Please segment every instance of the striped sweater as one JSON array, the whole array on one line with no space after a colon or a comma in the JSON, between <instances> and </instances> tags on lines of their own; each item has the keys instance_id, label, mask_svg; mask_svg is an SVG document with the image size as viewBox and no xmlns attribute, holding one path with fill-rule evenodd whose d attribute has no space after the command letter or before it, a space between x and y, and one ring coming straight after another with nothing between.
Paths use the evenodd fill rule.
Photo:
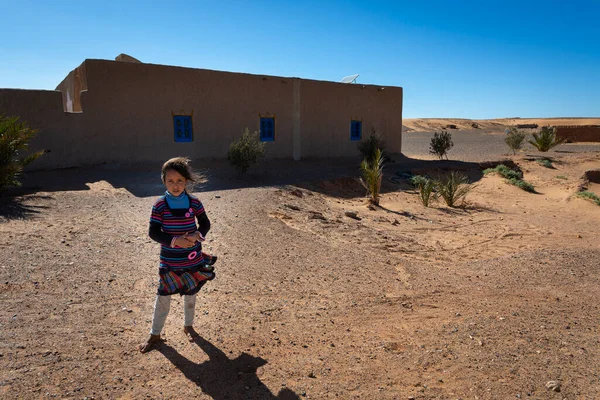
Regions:
<instances>
[{"instance_id":1,"label":"striped sweater","mask_svg":"<svg viewBox=\"0 0 600 400\"><path fill-rule=\"evenodd\" d=\"M153 205L150 221L149 234L151 238L161 244L160 261L160 268L165 268L171 270L184 270L200 266L203 262L202 247L200 242L196 243L193 247L187 248L171 247L171 242L174 237L194 232L198 229L204 237L210 228L210 222L207 217L203 206L199 199L193 196L188 194L189 200L189 207L184 209L171 209L163 195ZM195 224L197 219L199 227Z\"/></svg>"}]
</instances>

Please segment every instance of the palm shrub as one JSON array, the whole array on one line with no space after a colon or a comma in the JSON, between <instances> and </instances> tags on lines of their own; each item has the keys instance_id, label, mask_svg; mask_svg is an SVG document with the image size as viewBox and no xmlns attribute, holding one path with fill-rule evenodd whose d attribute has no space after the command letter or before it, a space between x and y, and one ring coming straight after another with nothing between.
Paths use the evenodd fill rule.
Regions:
<instances>
[{"instance_id":1,"label":"palm shrub","mask_svg":"<svg viewBox=\"0 0 600 400\"><path fill-rule=\"evenodd\" d=\"M437 180L435 185L439 194L444 200L449 207L453 207L458 206L459 202L463 203L467 194L471 191L472 187L469 183L467 176L456 171L451 171L450 173Z\"/></svg>"},{"instance_id":2,"label":"palm shrub","mask_svg":"<svg viewBox=\"0 0 600 400\"><path fill-rule=\"evenodd\" d=\"M434 132L434 136L431 140L430 145L430 153L435 155L441 160L445 155L448 160L447 153L453 146L453 143L451 138L451 134L446 131L442 131L441 133Z\"/></svg>"},{"instance_id":3,"label":"palm shrub","mask_svg":"<svg viewBox=\"0 0 600 400\"><path fill-rule=\"evenodd\" d=\"M524 132L518 130L514 127L511 127L506 130L506 136L504 140L508 147L513 151L513 155L516 155L516 151L522 149L526 135Z\"/></svg>"},{"instance_id":4,"label":"palm shrub","mask_svg":"<svg viewBox=\"0 0 600 400\"><path fill-rule=\"evenodd\" d=\"M0 191L11 186L21 186L19 179L25 166L29 164L42 155L45 151L40 151L28 154L24 157L20 157L20 153L26 153L28 149L28 143L36 134L37 130L30 128L26 122L19 121L19 117L6 117L0 114Z\"/></svg>"},{"instance_id":5,"label":"palm shrub","mask_svg":"<svg viewBox=\"0 0 600 400\"><path fill-rule=\"evenodd\" d=\"M371 160L375 159L376 155L376 151L379 149L382 153L385 147L385 143L383 139L381 134L377 132L373 129L369 137L365 140L358 143L357 148L364 158Z\"/></svg>"},{"instance_id":6,"label":"palm shrub","mask_svg":"<svg viewBox=\"0 0 600 400\"><path fill-rule=\"evenodd\" d=\"M419 199L425 207L429 207L430 203L438 198L438 193L436 190L436 182L433 180L427 177L419 175L415 175L415 176L411 178L411 182L419 192Z\"/></svg>"},{"instance_id":7,"label":"palm shrub","mask_svg":"<svg viewBox=\"0 0 600 400\"><path fill-rule=\"evenodd\" d=\"M565 142L567 139L557 137L555 128L546 127L542 127L539 134L533 133L533 140L529 140L528 143L532 144L537 150L542 152L546 152L555 147Z\"/></svg>"},{"instance_id":8,"label":"palm shrub","mask_svg":"<svg viewBox=\"0 0 600 400\"><path fill-rule=\"evenodd\" d=\"M259 161L260 158L264 157L265 149L265 142L261 142L259 139L259 133L256 131L250 135L249 129L245 128L241 138L231 143L229 147L228 156L229 161L240 175L246 173L251 166Z\"/></svg>"},{"instance_id":9,"label":"palm shrub","mask_svg":"<svg viewBox=\"0 0 600 400\"><path fill-rule=\"evenodd\" d=\"M375 149L374 156L370 161L367 157L361 162L361 170L362 176L360 177L360 181L363 186L367 190L370 197L370 201L372 204L379 205L381 184L383 175L383 166L384 158L380 149Z\"/></svg>"}]
</instances>

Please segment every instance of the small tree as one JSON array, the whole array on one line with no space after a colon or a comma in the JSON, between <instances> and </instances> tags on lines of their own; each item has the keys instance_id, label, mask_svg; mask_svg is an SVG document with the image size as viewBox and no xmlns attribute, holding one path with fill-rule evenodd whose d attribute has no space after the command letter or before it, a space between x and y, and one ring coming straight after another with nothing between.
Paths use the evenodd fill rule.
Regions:
<instances>
[{"instance_id":1,"label":"small tree","mask_svg":"<svg viewBox=\"0 0 600 400\"><path fill-rule=\"evenodd\" d=\"M370 196L370 202L378 206L379 204L381 184L383 175L383 165L384 159L380 149L376 149L374 153L374 158L370 160L366 158L362 161L361 166L362 177L360 177L360 182L367 190Z\"/></svg>"},{"instance_id":2,"label":"small tree","mask_svg":"<svg viewBox=\"0 0 600 400\"><path fill-rule=\"evenodd\" d=\"M375 159L376 155L376 151L379 149L382 153L385 147L385 143L383 139L381 134L379 133L373 128L371 133L369 137L365 140L358 143L357 147L360 152L365 159L371 160Z\"/></svg>"},{"instance_id":3,"label":"small tree","mask_svg":"<svg viewBox=\"0 0 600 400\"><path fill-rule=\"evenodd\" d=\"M453 143L451 138L451 134L446 131L442 131L441 133L434 132L434 136L431 140L430 145L430 153L435 155L441 160L445 155L448 160L447 153L453 146Z\"/></svg>"},{"instance_id":4,"label":"small tree","mask_svg":"<svg viewBox=\"0 0 600 400\"><path fill-rule=\"evenodd\" d=\"M513 151L513 155L516 155L516 151L522 149L526 135L524 132L518 130L514 127L511 127L506 130L506 136L504 140L508 147Z\"/></svg>"},{"instance_id":5,"label":"small tree","mask_svg":"<svg viewBox=\"0 0 600 400\"><path fill-rule=\"evenodd\" d=\"M21 152L27 152L29 140L35 136L37 130L31 128L24 122L19 122L19 117L6 117L0 114L0 191L10 186L21 186L19 179L25 166L32 162L43 154L44 150L32 153L24 157L19 157Z\"/></svg>"},{"instance_id":6,"label":"small tree","mask_svg":"<svg viewBox=\"0 0 600 400\"><path fill-rule=\"evenodd\" d=\"M265 149L265 142L260 142L258 132L256 131L252 134L249 133L249 129L245 128L241 138L231 143L229 148L228 157L229 162L232 164L240 175L246 173L249 168L254 164L257 163L260 158L264 157Z\"/></svg>"},{"instance_id":7,"label":"small tree","mask_svg":"<svg viewBox=\"0 0 600 400\"><path fill-rule=\"evenodd\" d=\"M556 129L552 127L542 127L539 134L533 133L533 140L527 141L534 146L538 150L542 152L546 152L554 147L559 145L565 142L567 140L564 138L558 138L556 134Z\"/></svg>"}]
</instances>

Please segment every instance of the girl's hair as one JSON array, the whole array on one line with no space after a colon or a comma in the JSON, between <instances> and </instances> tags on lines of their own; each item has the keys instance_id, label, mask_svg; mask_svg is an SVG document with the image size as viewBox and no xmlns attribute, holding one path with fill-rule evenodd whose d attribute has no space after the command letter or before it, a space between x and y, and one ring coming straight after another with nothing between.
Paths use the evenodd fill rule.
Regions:
<instances>
[{"instance_id":1,"label":"girl's hair","mask_svg":"<svg viewBox=\"0 0 600 400\"><path fill-rule=\"evenodd\" d=\"M196 178L194 174L190 165L190 159L185 157L176 157L168 160L164 163L161 172L161 178L164 184L165 180L166 172L169 170L173 170L177 172L181 175L188 181L195 182Z\"/></svg>"}]
</instances>

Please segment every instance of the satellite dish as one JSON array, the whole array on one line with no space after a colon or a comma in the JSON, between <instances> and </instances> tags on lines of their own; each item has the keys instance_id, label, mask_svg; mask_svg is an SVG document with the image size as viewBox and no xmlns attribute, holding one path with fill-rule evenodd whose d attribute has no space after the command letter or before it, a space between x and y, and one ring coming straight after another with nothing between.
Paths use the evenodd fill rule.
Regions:
<instances>
[{"instance_id":1,"label":"satellite dish","mask_svg":"<svg viewBox=\"0 0 600 400\"><path fill-rule=\"evenodd\" d=\"M355 74L353 75L347 76L343 78L340 82L343 83L357 83L355 82L359 74Z\"/></svg>"}]
</instances>

